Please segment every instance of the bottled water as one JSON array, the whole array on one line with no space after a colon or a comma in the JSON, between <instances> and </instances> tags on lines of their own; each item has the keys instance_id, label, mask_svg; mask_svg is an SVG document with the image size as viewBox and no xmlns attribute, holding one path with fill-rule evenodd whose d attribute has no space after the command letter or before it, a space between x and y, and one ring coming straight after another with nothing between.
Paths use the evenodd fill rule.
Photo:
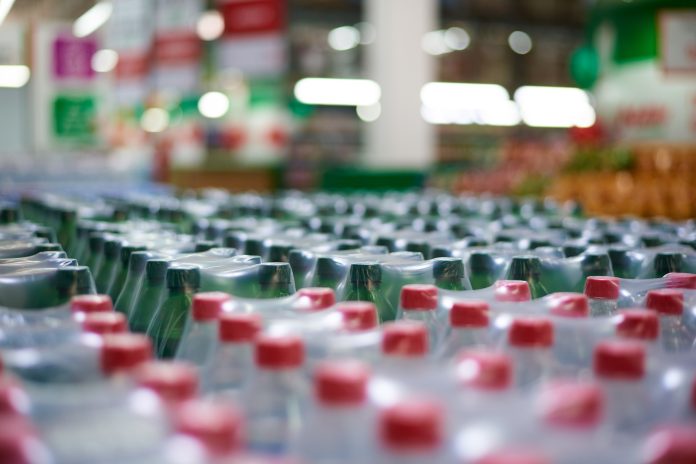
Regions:
<instances>
[{"instance_id":1,"label":"bottled water","mask_svg":"<svg viewBox=\"0 0 696 464\"><path fill-rule=\"evenodd\" d=\"M529 285L526 281L516 280L497 280L494 285L494 299L499 302L519 302L530 301L532 297Z\"/></svg>"},{"instance_id":2,"label":"bottled water","mask_svg":"<svg viewBox=\"0 0 696 464\"><path fill-rule=\"evenodd\" d=\"M378 324L378 318L377 309L374 303L368 302L354 301L356 302L344 302L337 305L336 310L342 315L343 321L343 329L348 332L355 332L368 331L377 328Z\"/></svg>"},{"instance_id":3,"label":"bottled water","mask_svg":"<svg viewBox=\"0 0 696 464\"><path fill-rule=\"evenodd\" d=\"M432 285L412 284L402 286L400 300L401 317L405 320L416 321L421 322L427 326L429 339L432 351L439 348L440 341L444 334L445 330L445 323L442 322L437 310L438 302L438 288Z\"/></svg>"},{"instance_id":4,"label":"bottled water","mask_svg":"<svg viewBox=\"0 0 696 464\"><path fill-rule=\"evenodd\" d=\"M616 313L620 290L619 279L615 277L603 276L591 276L586 278L584 293L589 299L590 311L592 317L597 317L610 316Z\"/></svg>"},{"instance_id":5,"label":"bottled water","mask_svg":"<svg viewBox=\"0 0 696 464\"><path fill-rule=\"evenodd\" d=\"M616 324L616 335L622 338L637 340L642 341L649 350L656 350L660 333L659 327L660 321L655 311L643 309L626 309L618 311L618 320Z\"/></svg>"},{"instance_id":6,"label":"bottled water","mask_svg":"<svg viewBox=\"0 0 696 464\"><path fill-rule=\"evenodd\" d=\"M333 289L329 288L313 287L309 287L298 290L297 294L299 298L297 305L297 309L301 311L307 311L311 312L322 311L328 309L334 305L336 301L335 293Z\"/></svg>"},{"instance_id":7,"label":"bottled water","mask_svg":"<svg viewBox=\"0 0 696 464\"><path fill-rule=\"evenodd\" d=\"M223 310L224 305L232 299L229 295L221 292L207 292L194 295L191 308L191 318L188 319L181 342L176 353L176 359L190 362L200 368L211 362L217 343L218 333L218 319Z\"/></svg>"},{"instance_id":8,"label":"bottled water","mask_svg":"<svg viewBox=\"0 0 696 464\"><path fill-rule=\"evenodd\" d=\"M449 315L450 327L438 357L445 359L451 359L459 352L464 349L485 347L490 345L491 341L489 331L489 306L487 302L480 300L468 300L455 302L450 309Z\"/></svg>"},{"instance_id":9,"label":"bottled water","mask_svg":"<svg viewBox=\"0 0 696 464\"><path fill-rule=\"evenodd\" d=\"M232 462L239 462L235 456L239 456L244 448L245 434L243 417L240 411L226 403L196 400L186 402L177 409L174 422L174 429L179 434L193 439L203 448L204 454L199 462L216 462L232 457Z\"/></svg>"},{"instance_id":10,"label":"bottled water","mask_svg":"<svg viewBox=\"0 0 696 464\"><path fill-rule=\"evenodd\" d=\"M138 367L134 375L136 384L140 387L153 391L158 397L162 401L170 407L177 406L184 402L195 398L198 393L199 386L198 375L195 367L187 363L179 362L172 362L152 361L144 364Z\"/></svg>"},{"instance_id":11,"label":"bottled water","mask_svg":"<svg viewBox=\"0 0 696 464\"><path fill-rule=\"evenodd\" d=\"M124 333L128 330L126 317L123 314L114 312L92 312L84 315L81 324L83 331L100 335L120 333Z\"/></svg>"},{"instance_id":12,"label":"bottled water","mask_svg":"<svg viewBox=\"0 0 696 464\"><path fill-rule=\"evenodd\" d=\"M552 323L549 319L532 317L526 318L518 317L513 320L508 330L508 350L514 361L515 369L515 381L518 388L528 389L533 387L550 375L552 368L552 348L554 341L554 332Z\"/></svg>"},{"instance_id":13,"label":"bottled water","mask_svg":"<svg viewBox=\"0 0 696 464\"><path fill-rule=\"evenodd\" d=\"M659 314L661 334L661 341L664 349L669 352L690 351L693 345L695 336L684 323L683 319L684 315L684 295L681 290L673 289L650 290L646 295L645 306L650 309L654 310Z\"/></svg>"}]
</instances>

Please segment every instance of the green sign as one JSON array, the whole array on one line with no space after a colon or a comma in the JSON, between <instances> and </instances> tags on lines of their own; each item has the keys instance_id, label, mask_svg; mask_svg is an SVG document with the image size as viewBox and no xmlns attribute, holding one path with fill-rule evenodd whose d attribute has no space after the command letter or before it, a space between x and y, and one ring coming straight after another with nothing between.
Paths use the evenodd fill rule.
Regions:
<instances>
[{"instance_id":1,"label":"green sign","mask_svg":"<svg viewBox=\"0 0 696 464\"><path fill-rule=\"evenodd\" d=\"M71 141L81 143L90 143L94 141L96 130L96 102L94 96L90 95L58 95L53 102L53 131L56 138L61 141Z\"/></svg>"}]
</instances>

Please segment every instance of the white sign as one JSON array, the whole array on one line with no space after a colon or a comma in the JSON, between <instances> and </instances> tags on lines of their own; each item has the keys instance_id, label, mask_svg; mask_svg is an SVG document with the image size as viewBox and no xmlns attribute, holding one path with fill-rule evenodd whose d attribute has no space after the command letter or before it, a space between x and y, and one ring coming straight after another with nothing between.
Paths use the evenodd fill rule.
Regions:
<instances>
[{"instance_id":1,"label":"white sign","mask_svg":"<svg viewBox=\"0 0 696 464\"><path fill-rule=\"evenodd\" d=\"M686 11L683 10L679 11L665 11L660 13L660 44L662 67L666 72L696 72L696 11L692 10Z\"/></svg>"}]
</instances>

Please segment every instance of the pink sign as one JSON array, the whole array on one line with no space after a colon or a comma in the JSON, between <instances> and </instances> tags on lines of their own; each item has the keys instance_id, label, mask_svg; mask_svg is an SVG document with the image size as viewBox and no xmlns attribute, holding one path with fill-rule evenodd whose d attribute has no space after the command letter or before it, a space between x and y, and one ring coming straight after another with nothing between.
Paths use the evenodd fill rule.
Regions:
<instances>
[{"instance_id":1,"label":"pink sign","mask_svg":"<svg viewBox=\"0 0 696 464\"><path fill-rule=\"evenodd\" d=\"M82 39L66 36L61 36L56 38L53 44L53 64L54 76L59 79L92 79L95 73L91 66L92 57L97 49L97 45L95 41L91 39Z\"/></svg>"}]
</instances>

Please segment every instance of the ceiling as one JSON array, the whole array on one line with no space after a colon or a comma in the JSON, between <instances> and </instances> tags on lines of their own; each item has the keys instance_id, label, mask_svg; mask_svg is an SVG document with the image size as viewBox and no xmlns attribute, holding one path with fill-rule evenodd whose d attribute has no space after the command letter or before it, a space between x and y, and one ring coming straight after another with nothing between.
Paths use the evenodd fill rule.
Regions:
<instances>
[{"instance_id":1,"label":"ceiling","mask_svg":"<svg viewBox=\"0 0 696 464\"><path fill-rule=\"evenodd\" d=\"M16 0L16 1L10 12L9 18L11 19L24 21L54 19L73 20L79 16L95 3L94 0Z\"/></svg>"}]
</instances>

